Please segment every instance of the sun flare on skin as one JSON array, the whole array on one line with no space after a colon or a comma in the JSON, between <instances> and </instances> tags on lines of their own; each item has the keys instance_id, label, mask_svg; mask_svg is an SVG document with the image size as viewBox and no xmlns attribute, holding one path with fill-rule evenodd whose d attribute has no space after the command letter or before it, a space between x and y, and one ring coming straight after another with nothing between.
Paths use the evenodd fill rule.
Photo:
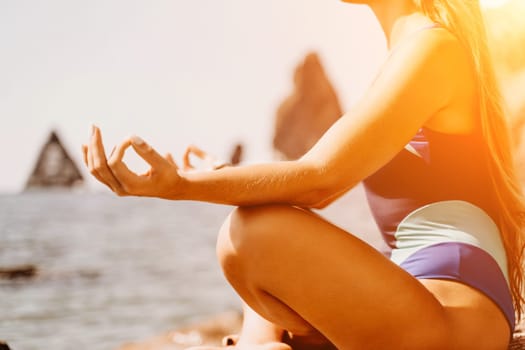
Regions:
<instances>
[{"instance_id":1,"label":"sun flare on skin","mask_svg":"<svg viewBox=\"0 0 525 350\"><path fill-rule=\"evenodd\" d=\"M496 8L504 5L510 0L480 0L480 3L482 7L487 8Z\"/></svg>"}]
</instances>

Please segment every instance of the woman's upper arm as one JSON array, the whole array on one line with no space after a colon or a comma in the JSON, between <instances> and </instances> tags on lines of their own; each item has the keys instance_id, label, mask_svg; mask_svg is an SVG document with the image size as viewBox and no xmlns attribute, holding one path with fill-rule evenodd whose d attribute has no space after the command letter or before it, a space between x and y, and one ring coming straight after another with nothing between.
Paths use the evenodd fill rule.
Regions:
<instances>
[{"instance_id":1,"label":"woman's upper arm","mask_svg":"<svg viewBox=\"0 0 525 350\"><path fill-rule=\"evenodd\" d=\"M421 33L409 41L402 44L389 58L380 74L360 101L328 130L318 142L302 159L315 162L322 168L331 191L337 191L356 184L377 170L399 152L410 140L415 133L433 116L448 105L456 93L457 81L461 75L456 70L463 66L457 63L465 61L465 53L461 44L450 34L444 30L429 30Z\"/></svg>"}]
</instances>

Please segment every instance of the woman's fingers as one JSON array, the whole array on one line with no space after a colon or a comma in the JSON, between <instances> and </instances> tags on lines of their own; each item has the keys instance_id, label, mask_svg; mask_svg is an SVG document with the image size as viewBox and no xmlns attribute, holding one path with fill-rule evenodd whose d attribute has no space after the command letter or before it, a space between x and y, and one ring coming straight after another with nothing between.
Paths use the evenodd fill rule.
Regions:
<instances>
[{"instance_id":1,"label":"woman's fingers","mask_svg":"<svg viewBox=\"0 0 525 350\"><path fill-rule=\"evenodd\" d=\"M93 154L92 150L90 146L85 145L84 152L84 160L91 174L100 182L107 186L112 190L113 190L109 184L99 175L95 168L93 158Z\"/></svg>"},{"instance_id":2,"label":"woman's fingers","mask_svg":"<svg viewBox=\"0 0 525 350\"><path fill-rule=\"evenodd\" d=\"M130 139L131 145L137 154L142 158L149 164L154 169L152 170L165 168L167 164L167 160L163 157L155 150L143 140L137 136L132 136Z\"/></svg>"},{"instance_id":3,"label":"woman's fingers","mask_svg":"<svg viewBox=\"0 0 525 350\"><path fill-rule=\"evenodd\" d=\"M89 151L89 147L87 145L83 144L82 146L83 160L86 166L90 171L90 173L100 181L111 189L111 187L97 174L99 173L94 172L91 159L92 159L91 155Z\"/></svg>"},{"instance_id":4,"label":"woman's fingers","mask_svg":"<svg viewBox=\"0 0 525 350\"><path fill-rule=\"evenodd\" d=\"M184 170L192 170L196 168L191 164L190 158L191 153L192 154L206 163L210 163L210 164L214 162L214 158L211 156L206 152L194 145L191 145L187 147L183 156L183 166Z\"/></svg>"},{"instance_id":5,"label":"woman's fingers","mask_svg":"<svg viewBox=\"0 0 525 350\"><path fill-rule=\"evenodd\" d=\"M106 185L113 191L119 195L151 195L155 193L155 179L153 175L157 172L160 173L168 169L173 170L178 168L170 153L163 157L159 154L149 145L140 138L135 136L125 140L113 149L108 158L106 156L100 131L97 127L93 127L93 130L89 145L82 145L83 159L93 176ZM129 169L126 165L123 160L126 150L131 146L138 155L151 165L149 172L143 175L138 175Z\"/></svg>"},{"instance_id":6,"label":"woman's fingers","mask_svg":"<svg viewBox=\"0 0 525 350\"><path fill-rule=\"evenodd\" d=\"M125 192L118 180L117 180L108 166L101 135L100 131L97 127L93 126L93 130L91 138L90 147L88 147L87 158L91 173L101 182L107 185L111 190L120 195L124 195Z\"/></svg>"},{"instance_id":7,"label":"woman's fingers","mask_svg":"<svg viewBox=\"0 0 525 350\"><path fill-rule=\"evenodd\" d=\"M189 148L193 154L194 154L199 158L203 160L209 157L207 153L198 147L194 145L191 145Z\"/></svg>"},{"instance_id":8,"label":"woman's fingers","mask_svg":"<svg viewBox=\"0 0 525 350\"><path fill-rule=\"evenodd\" d=\"M108 160L108 164L112 166L117 163L123 163L123 159L126 151L131 145L131 141L128 139L126 139L118 145L114 147L114 148Z\"/></svg>"},{"instance_id":9,"label":"woman's fingers","mask_svg":"<svg viewBox=\"0 0 525 350\"><path fill-rule=\"evenodd\" d=\"M87 145L83 144L82 146L83 160L86 166L89 169L91 174L101 182L107 186L111 189L112 189L104 180L104 179L99 176L98 173L94 172L92 165L92 160L91 162L92 157L90 155L89 148Z\"/></svg>"},{"instance_id":10,"label":"woman's fingers","mask_svg":"<svg viewBox=\"0 0 525 350\"><path fill-rule=\"evenodd\" d=\"M192 146L191 145L187 147L183 155L183 169L187 171L188 170L194 169L190 161L190 155L192 152Z\"/></svg>"},{"instance_id":11,"label":"woman's fingers","mask_svg":"<svg viewBox=\"0 0 525 350\"><path fill-rule=\"evenodd\" d=\"M192 152L192 146L188 146L184 152L184 154L182 157L182 168L185 170L189 170L193 169L193 165L191 165L190 156L190 155Z\"/></svg>"},{"instance_id":12,"label":"woman's fingers","mask_svg":"<svg viewBox=\"0 0 525 350\"><path fill-rule=\"evenodd\" d=\"M115 148L108 161L108 165L116 179L118 180L122 187L128 194L137 195L143 194L144 190L144 177L138 175L130 170L123 161L123 158L127 149L131 146L131 140L127 139L117 146Z\"/></svg>"},{"instance_id":13,"label":"woman's fingers","mask_svg":"<svg viewBox=\"0 0 525 350\"><path fill-rule=\"evenodd\" d=\"M178 167L171 154L172 153L168 153L165 155L165 159L173 166L177 169L178 169Z\"/></svg>"},{"instance_id":14,"label":"woman's fingers","mask_svg":"<svg viewBox=\"0 0 525 350\"><path fill-rule=\"evenodd\" d=\"M88 166L89 168L88 159L88 146L84 144L83 143L82 148L83 160L87 168Z\"/></svg>"}]
</instances>

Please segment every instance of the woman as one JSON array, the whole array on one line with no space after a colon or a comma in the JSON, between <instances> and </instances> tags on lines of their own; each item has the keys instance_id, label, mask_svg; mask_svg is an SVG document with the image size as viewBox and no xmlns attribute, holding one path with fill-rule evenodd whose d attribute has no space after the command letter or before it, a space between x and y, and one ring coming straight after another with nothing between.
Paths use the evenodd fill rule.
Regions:
<instances>
[{"instance_id":1,"label":"woman","mask_svg":"<svg viewBox=\"0 0 525 350\"><path fill-rule=\"evenodd\" d=\"M522 312L523 205L520 186L516 179L499 95L489 57L478 0L356 0L345 2L367 4L373 10L386 36L391 53L379 74L360 102L338 121L305 156L296 161L223 168L218 170L195 172L179 171L171 156L163 157L137 136L126 140L106 159L99 130L95 127L89 146L84 146L85 161L94 176L118 194L197 200L238 206L225 222L219 235L217 250L220 262L229 281L245 302L245 319L240 339L230 342L240 349L289 349L288 341L308 346L331 344L340 349L501 349L507 348L517 314ZM371 209L382 232L393 249L390 260L355 237L327 222L307 209L324 207L361 181L365 184ZM122 161L125 150L130 146L151 165L151 171L140 176L130 172Z\"/></svg>"}]
</instances>

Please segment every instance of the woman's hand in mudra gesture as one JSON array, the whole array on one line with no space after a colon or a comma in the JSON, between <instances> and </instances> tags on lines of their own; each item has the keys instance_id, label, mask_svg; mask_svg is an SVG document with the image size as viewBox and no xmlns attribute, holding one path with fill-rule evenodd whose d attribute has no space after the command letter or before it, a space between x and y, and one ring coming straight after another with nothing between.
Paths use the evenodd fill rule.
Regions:
<instances>
[{"instance_id":1,"label":"woman's hand in mudra gesture","mask_svg":"<svg viewBox=\"0 0 525 350\"><path fill-rule=\"evenodd\" d=\"M192 171L197 169L191 164L190 156L193 155L200 159L203 162L203 166L200 167L205 169L202 170L217 170L227 166L230 166L231 164L224 162L204 151L198 147L194 145L187 146L187 148L183 156L183 169L186 171Z\"/></svg>"},{"instance_id":2,"label":"woman's hand in mudra gesture","mask_svg":"<svg viewBox=\"0 0 525 350\"><path fill-rule=\"evenodd\" d=\"M120 196L144 196L175 199L178 193L182 191L183 183L182 178L179 173L179 169L169 153L164 157L139 137L133 136L125 140L115 147L108 158L105 153L101 133L98 127L93 126L92 133L89 143L82 146L84 161L90 172L95 178L107 186L115 193ZM134 151L150 165L150 169L146 173L139 175L130 170L122 160L128 147L133 147Z\"/></svg>"}]
</instances>

